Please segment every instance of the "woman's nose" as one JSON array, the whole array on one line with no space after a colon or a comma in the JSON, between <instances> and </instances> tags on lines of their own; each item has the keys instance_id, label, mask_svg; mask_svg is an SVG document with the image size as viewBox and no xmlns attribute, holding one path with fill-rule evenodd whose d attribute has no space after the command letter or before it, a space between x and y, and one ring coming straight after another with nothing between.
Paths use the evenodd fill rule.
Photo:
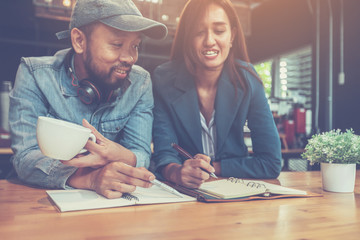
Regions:
<instances>
[{"instance_id":1,"label":"woman's nose","mask_svg":"<svg viewBox=\"0 0 360 240\"><path fill-rule=\"evenodd\" d=\"M215 44L215 40L214 36L210 31L206 36L205 42L206 46L211 46Z\"/></svg>"}]
</instances>

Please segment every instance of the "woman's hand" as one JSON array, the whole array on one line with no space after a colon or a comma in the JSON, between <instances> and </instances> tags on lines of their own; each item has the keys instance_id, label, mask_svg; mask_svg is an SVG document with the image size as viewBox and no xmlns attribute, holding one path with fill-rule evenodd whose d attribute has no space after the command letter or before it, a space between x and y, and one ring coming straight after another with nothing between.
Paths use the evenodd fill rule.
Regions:
<instances>
[{"instance_id":1,"label":"woman's hand","mask_svg":"<svg viewBox=\"0 0 360 240\"><path fill-rule=\"evenodd\" d=\"M207 156L202 154L196 154L193 159L189 159L185 161L183 165L181 165L174 163L168 164L163 170L163 176L168 180L186 187L193 188L197 188L210 177L209 172L214 172L215 170L210 164L211 159Z\"/></svg>"},{"instance_id":2,"label":"woman's hand","mask_svg":"<svg viewBox=\"0 0 360 240\"><path fill-rule=\"evenodd\" d=\"M132 152L121 145L106 138L101 134L87 121L83 118L83 126L89 128L96 137L96 143L90 140L86 143L85 148L90 152L87 154L80 154L68 161L60 161L65 165L77 167L93 167L95 168L103 166L111 162L120 161L132 166L136 166L136 157Z\"/></svg>"}]
</instances>

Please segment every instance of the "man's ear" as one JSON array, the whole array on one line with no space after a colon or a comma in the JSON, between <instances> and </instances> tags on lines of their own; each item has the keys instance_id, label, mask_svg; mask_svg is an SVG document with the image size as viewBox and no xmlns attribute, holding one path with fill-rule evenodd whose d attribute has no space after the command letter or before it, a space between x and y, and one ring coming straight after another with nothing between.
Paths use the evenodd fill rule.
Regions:
<instances>
[{"instance_id":1,"label":"man's ear","mask_svg":"<svg viewBox=\"0 0 360 240\"><path fill-rule=\"evenodd\" d=\"M79 29L77 28L73 28L71 31L71 40L74 51L78 54L82 54L86 49L86 37L84 33Z\"/></svg>"}]
</instances>

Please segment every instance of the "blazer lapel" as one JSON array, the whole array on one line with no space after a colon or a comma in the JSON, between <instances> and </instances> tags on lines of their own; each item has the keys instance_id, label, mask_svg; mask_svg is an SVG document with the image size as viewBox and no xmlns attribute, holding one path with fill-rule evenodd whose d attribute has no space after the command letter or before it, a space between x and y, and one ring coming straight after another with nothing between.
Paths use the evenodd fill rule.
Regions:
<instances>
[{"instance_id":1,"label":"blazer lapel","mask_svg":"<svg viewBox=\"0 0 360 240\"><path fill-rule=\"evenodd\" d=\"M216 111L215 113L215 117L217 140L217 153L221 149L229 133L231 126L232 126L242 100L244 92L241 88L237 88L237 96L235 90L235 89L225 70L221 76L218 83L217 96L216 95L215 106Z\"/></svg>"},{"instance_id":2,"label":"blazer lapel","mask_svg":"<svg viewBox=\"0 0 360 240\"><path fill-rule=\"evenodd\" d=\"M186 74L179 74L174 84L177 89L183 92L179 97L172 102L172 106L177 116L186 132L190 138L192 142L193 146L195 146L197 152L203 152L201 135L200 112L199 108L197 95L194 83L193 77L186 71L182 71L183 73L186 72Z\"/></svg>"}]
</instances>

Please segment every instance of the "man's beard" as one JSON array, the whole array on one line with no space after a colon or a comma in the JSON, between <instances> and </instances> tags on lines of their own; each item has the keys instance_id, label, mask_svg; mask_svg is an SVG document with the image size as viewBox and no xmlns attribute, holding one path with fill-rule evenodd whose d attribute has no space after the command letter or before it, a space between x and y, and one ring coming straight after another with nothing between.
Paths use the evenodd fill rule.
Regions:
<instances>
[{"instance_id":1,"label":"man's beard","mask_svg":"<svg viewBox=\"0 0 360 240\"><path fill-rule=\"evenodd\" d=\"M104 72L101 72L93 62L93 58L89 48L86 51L86 58L84 64L86 70L88 75L88 80L91 82L104 93L106 94L113 90L118 89L122 84L124 79L122 79L118 78L115 82L111 83L113 82L108 81L111 77L111 75L116 68L121 67L117 65L112 67L108 73Z\"/></svg>"}]
</instances>

